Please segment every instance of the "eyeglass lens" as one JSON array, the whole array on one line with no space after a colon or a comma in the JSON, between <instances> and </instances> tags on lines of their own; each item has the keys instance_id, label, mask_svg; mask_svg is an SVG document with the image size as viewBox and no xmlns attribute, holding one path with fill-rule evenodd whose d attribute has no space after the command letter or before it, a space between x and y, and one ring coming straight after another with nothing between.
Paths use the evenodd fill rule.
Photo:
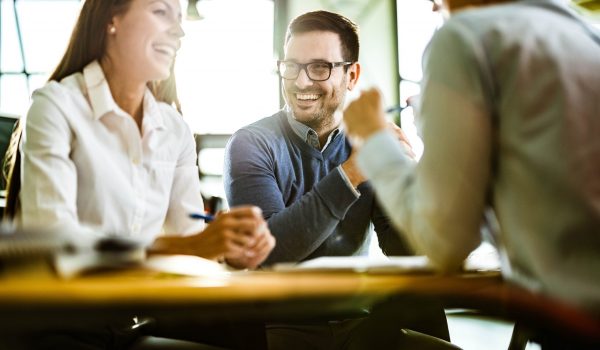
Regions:
<instances>
[{"instance_id":1,"label":"eyeglass lens","mask_svg":"<svg viewBox=\"0 0 600 350\"><path fill-rule=\"evenodd\" d=\"M300 64L292 62L280 62L279 68L279 72L282 78L287 79L296 79L300 73L301 69L305 69L309 79L317 81L327 80L331 73L331 65L326 62L314 62L306 64Z\"/></svg>"}]
</instances>

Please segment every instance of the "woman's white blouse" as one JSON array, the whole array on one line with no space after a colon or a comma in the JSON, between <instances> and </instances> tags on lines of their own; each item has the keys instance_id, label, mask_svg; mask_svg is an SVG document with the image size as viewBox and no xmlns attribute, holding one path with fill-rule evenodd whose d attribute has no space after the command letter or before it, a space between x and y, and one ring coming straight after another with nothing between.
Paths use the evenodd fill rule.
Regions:
<instances>
[{"instance_id":1,"label":"woman's white blouse","mask_svg":"<svg viewBox=\"0 0 600 350\"><path fill-rule=\"evenodd\" d=\"M189 234L202 231L204 223L188 218L189 213L203 210L193 136L180 115L169 105L156 101L151 92L146 90L143 103L143 118L141 134L134 120L115 103L100 65L95 61L84 68L83 73L76 73L58 82L50 82L33 94L33 103L28 113L21 151L22 157L22 177L20 221L24 226L67 227L76 229L82 225L96 227L107 233L136 237L150 243L162 232L170 234Z\"/></svg>"}]
</instances>

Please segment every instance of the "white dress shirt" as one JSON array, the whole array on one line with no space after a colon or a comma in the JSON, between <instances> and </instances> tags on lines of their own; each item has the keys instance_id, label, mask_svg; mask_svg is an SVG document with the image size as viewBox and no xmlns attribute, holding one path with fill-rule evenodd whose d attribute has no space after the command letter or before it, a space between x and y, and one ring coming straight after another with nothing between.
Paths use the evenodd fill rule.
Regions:
<instances>
[{"instance_id":1,"label":"white dress shirt","mask_svg":"<svg viewBox=\"0 0 600 350\"><path fill-rule=\"evenodd\" d=\"M503 272L507 278L527 287L578 304L600 309L600 44L598 32L580 20L558 1L533 0L463 11L453 17L436 33L425 55L419 124L424 144L424 153L419 163L412 162L398 141L385 130L367 140L358 156L359 166L375 187L378 196L395 224L405 232L416 250L426 254L440 267L453 270L480 242L480 227L487 205L494 208L500 231L496 239L504 259Z\"/></svg>"},{"instance_id":2,"label":"white dress shirt","mask_svg":"<svg viewBox=\"0 0 600 350\"><path fill-rule=\"evenodd\" d=\"M67 227L93 226L107 233L135 237L149 244L162 232L173 234L188 234L200 232L204 226L203 222L188 218L189 213L203 210L193 136L184 120L171 106L157 101L148 89L145 93L143 103L143 117L141 133L133 118L125 112L115 103L99 62L94 61L84 68L83 73L76 73L63 79L60 83L53 81L33 93L33 104L28 113L21 151L22 157L21 221L24 226Z\"/></svg>"}]
</instances>

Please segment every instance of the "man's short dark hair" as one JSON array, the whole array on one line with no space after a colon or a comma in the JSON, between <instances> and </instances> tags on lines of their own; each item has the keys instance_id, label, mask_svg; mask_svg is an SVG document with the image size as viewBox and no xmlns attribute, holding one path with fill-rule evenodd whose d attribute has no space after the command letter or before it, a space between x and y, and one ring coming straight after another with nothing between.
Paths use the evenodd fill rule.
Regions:
<instances>
[{"instance_id":1,"label":"man's short dark hair","mask_svg":"<svg viewBox=\"0 0 600 350\"><path fill-rule=\"evenodd\" d=\"M318 11L308 12L299 16L292 20L288 26L285 41L287 43L293 35L316 31L326 31L338 34L341 42L343 59L350 62L357 62L359 55L359 48L358 27L354 22L343 16L329 11Z\"/></svg>"}]
</instances>

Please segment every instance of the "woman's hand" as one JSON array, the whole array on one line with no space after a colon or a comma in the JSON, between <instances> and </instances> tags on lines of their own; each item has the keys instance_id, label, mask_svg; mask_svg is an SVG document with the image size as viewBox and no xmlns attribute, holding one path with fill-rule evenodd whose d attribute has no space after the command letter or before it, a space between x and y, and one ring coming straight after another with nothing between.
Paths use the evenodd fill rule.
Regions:
<instances>
[{"instance_id":1,"label":"woman's hand","mask_svg":"<svg viewBox=\"0 0 600 350\"><path fill-rule=\"evenodd\" d=\"M237 268L248 268L253 269L259 266L264 261L275 246L275 239L271 234L265 222L265 224L254 233L256 238L255 244L249 247L241 254L225 253L225 261L231 266Z\"/></svg>"},{"instance_id":2,"label":"woman's hand","mask_svg":"<svg viewBox=\"0 0 600 350\"><path fill-rule=\"evenodd\" d=\"M162 237L156 240L150 252L165 254L179 254L194 255L209 259L218 260L225 259L232 266L238 268L254 268L264 261L275 245L275 240L270 232L259 208L253 206L234 207L230 211L221 213L201 232L192 236L180 237Z\"/></svg>"}]
</instances>

